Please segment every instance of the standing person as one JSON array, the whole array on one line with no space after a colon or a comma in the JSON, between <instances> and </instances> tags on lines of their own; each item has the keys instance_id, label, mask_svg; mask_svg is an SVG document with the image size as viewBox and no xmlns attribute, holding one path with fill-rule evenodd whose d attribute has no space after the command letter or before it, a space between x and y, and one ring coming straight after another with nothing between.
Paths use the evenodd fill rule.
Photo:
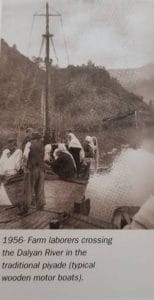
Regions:
<instances>
[{"instance_id":1,"label":"standing person","mask_svg":"<svg viewBox=\"0 0 154 300\"><path fill-rule=\"evenodd\" d=\"M80 142L77 138L73 133L69 133L68 136L68 147L69 151L72 155L75 161L77 170L77 174L78 176L80 172L80 168L81 160L84 158L81 156L84 156L83 153L84 152Z\"/></svg>"},{"instance_id":2,"label":"standing person","mask_svg":"<svg viewBox=\"0 0 154 300\"><path fill-rule=\"evenodd\" d=\"M23 155L24 159L25 169L24 192L24 197L22 211L23 213L27 213L29 208L32 203L33 198L34 196L35 200L37 210L42 210L45 204L44 187L44 178L45 174L44 167L44 147L43 142L41 136L38 132L33 132L32 135L31 141L28 142L25 147Z\"/></svg>"}]
</instances>

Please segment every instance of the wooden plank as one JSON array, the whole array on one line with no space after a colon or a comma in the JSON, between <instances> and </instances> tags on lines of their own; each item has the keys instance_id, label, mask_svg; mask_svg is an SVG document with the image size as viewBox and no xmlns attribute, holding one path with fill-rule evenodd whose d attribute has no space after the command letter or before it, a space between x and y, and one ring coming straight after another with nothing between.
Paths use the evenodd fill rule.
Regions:
<instances>
[{"instance_id":1,"label":"wooden plank","mask_svg":"<svg viewBox=\"0 0 154 300\"><path fill-rule=\"evenodd\" d=\"M49 224L52 218L59 217L62 212L73 213L74 207L74 201L81 200L85 193L86 185L82 185L71 182L64 181L56 179L52 181L45 180L45 191L46 205L44 211L38 211L34 208L30 208L28 215L19 216L19 211L17 207L13 207L9 208L0 207L0 229L34 229L49 228ZM7 191L10 197L13 195L14 199L13 204L14 206L22 200L23 182L19 180L19 182L14 183L13 182L11 186L7 185Z\"/></svg>"},{"instance_id":2,"label":"wooden plank","mask_svg":"<svg viewBox=\"0 0 154 300\"><path fill-rule=\"evenodd\" d=\"M114 229L112 224L110 223L104 222L103 220L99 220L95 218L89 217L91 216L86 216L79 214L72 214L70 218L65 222L61 225L61 228L70 228L70 225L72 228L79 229L87 229L85 228L92 229L110 229Z\"/></svg>"},{"instance_id":3,"label":"wooden plank","mask_svg":"<svg viewBox=\"0 0 154 300\"><path fill-rule=\"evenodd\" d=\"M17 216L17 214L12 212L12 218L8 220L9 221L5 223L4 218L0 223L0 228L3 229L40 229L45 228L43 227L49 228L49 224L51 219L56 216L54 215L56 214L49 213L51 212L37 211L34 210L24 216ZM1 217L1 213L0 215Z\"/></svg>"}]
</instances>

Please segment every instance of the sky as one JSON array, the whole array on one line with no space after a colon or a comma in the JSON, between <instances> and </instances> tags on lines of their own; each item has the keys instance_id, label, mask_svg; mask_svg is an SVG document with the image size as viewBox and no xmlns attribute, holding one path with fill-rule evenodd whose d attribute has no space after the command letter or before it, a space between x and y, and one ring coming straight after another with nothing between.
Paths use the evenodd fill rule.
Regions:
<instances>
[{"instance_id":1,"label":"sky","mask_svg":"<svg viewBox=\"0 0 154 300\"><path fill-rule=\"evenodd\" d=\"M153 32L154 24L154 0L49 0L50 9L51 13L58 11L62 16L62 22L60 17L53 17L50 21L50 29L54 36L54 42L56 50L56 56L54 52L51 48L51 56L55 64L57 63L56 57L58 55L58 64L61 66L67 66L69 55L69 64L80 65L85 64L90 60L97 65L109 68L129 68L138 67L149 63L154 62L154 36ZM33 13L44 13L45 9L46 0L2 0L2 36L10 46L16 43L17 49L27 56L39 56L41 41L41 34L45 32L45 17L35 17L33 22ZM67 43L67 52L65 46Z\"/></svg>"}]
</instances>

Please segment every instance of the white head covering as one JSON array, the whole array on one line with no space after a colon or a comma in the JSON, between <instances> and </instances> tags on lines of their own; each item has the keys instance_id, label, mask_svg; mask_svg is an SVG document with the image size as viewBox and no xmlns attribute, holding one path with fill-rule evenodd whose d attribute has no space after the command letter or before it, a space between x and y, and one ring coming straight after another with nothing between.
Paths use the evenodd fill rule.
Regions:
<instances>
[{"instance_id":1,"label":"white head covering","mask_svg":"<svg viewBox=\"0 0 154 300\"><path fill-rule=\"evenodd\" d=\"M44 160L45 161L50 161L50 159L52 148L51 144L46 144L45 147Z\"/></svg>"},{"instance_id":2,"label":"white head covering","mask_svg":"<svg viewBox=\"0 0 154 300\"><path fill-rule=\"evenodd\" d=\"M58 152L61 152L70 154L67 149L64 143L59 143L58 146L58 148L56 148L53 154L54 158L57 159L58 158L58 154L57 156Z\"/></svg>"},{"instance_id":3,"label":"white head covering","mask_svg":"<svg viewBox=\"0 0 154 300\"><path fill-rule=\"evenodd\" d=\"M69 153L64 143L59 143L58 146L58 150L62 152Z\"/></svg>"},{"instance_id":4,"label":"white head covering","mask_svg":"<svg viewBox=\"0 0 154 300\"><path fill-rule=\"evenodd\" d=\"M68 142L68 147L71 148L71 147L74 148L78 148L82 149L81 143L80 142L77 138L73 133L69 133L68 136L68 138L69 136L71 140L69 141Z\"/></svg>"},{"instance_id":5,"label":"white head covering","mask_svg":"<svg viewBox=\"0 0 154 300\"><path fill-rule=\"evenodd\" d=\"M5 149L2 154L0 160L0 175L3 175L4 173L4 167L6 163L9 158L10 154L10 150L9 149Z\"/></svg>"},{"instance_id":6,"label":"white head covering","mask_svg":"<svg viewBox=\"0 0 154 300\"><path fill-rule=\"evenodd\" d=\"M10 155L10 150L9 149L5 149L2 153L0 160L0 163L8 159Z\"/></svg>"},{"instance_id":7,"label":"white head covering","mask_svg":"<svg viewBox=\"0 0 154 300\"><path fill-rule=\"evenodd\" d=\"M95 147L94 146L93 138L90 136L86 136L85 141L87 141L91 147Z\"/></svg>"},{"instance_id":8,"label":"white head covering","mask_svg":"<svg viewBox=\"0 0 154 300\"><path fill-rule=\"evenodd\" d=\"M91 136L86 136L85 141L89 142L89 143L93 141Z\"/></svg>"},{"instance_id":9,"label":"white head covering","mask_svg":"<svg viewBox=\"0 0 154 300\"><path fill-rule=\"evenodd\" d=\"M3 166L3 173L4 171L3 175L14 175L20 170L22 161L22 151L20 149L16 149L13 153L13 154L10 155L9 158L7 158Z\"/></svg>"}]
</instances>

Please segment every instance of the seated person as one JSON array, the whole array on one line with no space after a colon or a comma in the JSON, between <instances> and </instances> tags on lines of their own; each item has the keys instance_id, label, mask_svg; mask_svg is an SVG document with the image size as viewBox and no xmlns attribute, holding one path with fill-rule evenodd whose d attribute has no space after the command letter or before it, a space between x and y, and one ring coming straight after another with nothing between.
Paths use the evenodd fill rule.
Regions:
<instances>
[{"instance_id":1,"label":"seated person","mask_svg":"<svg viewBox=\"0 0 154 300\"><path fill-rule=\"evenodd\" d=\"M86 136L83 148L84 148L85 155L84 162L85 166L87 166L87 171L86 169L87 175L88 177L88 171L89 173L90 169L95 169L94 164L95 150L95 146L93 142L93 138L90 136Z\"/></svg>"},{"instance_id":2,"label":"seated person","mask_svg":"<svg viewBox=\"0 0 154 300\"><path fill-rule=\"evenodd\" d=\"M10 137L8 140L8 144L6 149L3 152L1 157L0 170L1 175L11 176L17 174L21 168L22 160L22 151L17 146L17 139L13 137Z\"/></svg>"},{"instance_id":3,"label":"seated person","mask_svg":"<svg viewBox=\"0 0 154 300\"><path fill-rule=\"evenodd\" d=\"M10 150L8 149L4 149L0 158L0 175L3 175L4 173L4 167L6 163L6 162L9 158L10 154Z\"/></svg>"},{"instance_id":4,"label":"seated person","mask_svg":"<svg viewBox=\"0 0 154 300\"><path fill-rule=\"evenodd\" d=\"M76 165L74 160L72 156L67 150L65 144L59 144L57 149L53 152L54 160L55 161L51 162L51 167L52 169L60 178L65 179L74 177L76 173Z\"/></svg>"},{"instance_id":5,"label":"seated person","mask_svg":"<svg viewBox=\"0 0 154 300\"><path fill-rule=\"evenodd\" d=\"M46 164L49 164L51 161L52 147L52 145L51 144L47 144L45 145L44 160Z\"/></svg>"},{"instance_id":6,"label":"seated person","mask_svg":"<svg viewBox=\"0 0 154 300\"><path fill-rule=\"evenodd\" d=\"M57 150L58 144L52 144L51 138L49 137L45 139L44 142L44 158L45 166L48 170L50 167L50 165L53 160L53 154L55 150L56 148Z\"/></svg>"},{"instance_id":7,"label":"seated person","mask_svg":"<svg viewBox=\"0 0 154 300\"><path fill-rule=\"evenodd\" d=\"M86 136L84 145L85 157L86 158L94 158L94 154L95 148L92 137L90 136Z\"/></svg>"},{"instance_id":8,"label":"seated person","mask_svg":"<svg viewBox=\"0 0 154 300\"><path fill-rule=\"evenodd\" d=\"M72 155L74 159L76 164L77 171L78 177L80 173L80 170L81 164L84 158L84 151L80 142L76 136L72 133L69 133L68 135L68 139L67 143L69 151Z\"/></svg>"},{"instance_id":9,"label":"seated person","mask_svg":"<svg viewBox=\"0 0 154 300\"><path fill-rule=\"evenodd\" d=\"M52 149L51 138L52 137L48 136L44 138L44 159L45 163L49 164L51 160L52 153Z\"/></svg>"}]
</instances>

